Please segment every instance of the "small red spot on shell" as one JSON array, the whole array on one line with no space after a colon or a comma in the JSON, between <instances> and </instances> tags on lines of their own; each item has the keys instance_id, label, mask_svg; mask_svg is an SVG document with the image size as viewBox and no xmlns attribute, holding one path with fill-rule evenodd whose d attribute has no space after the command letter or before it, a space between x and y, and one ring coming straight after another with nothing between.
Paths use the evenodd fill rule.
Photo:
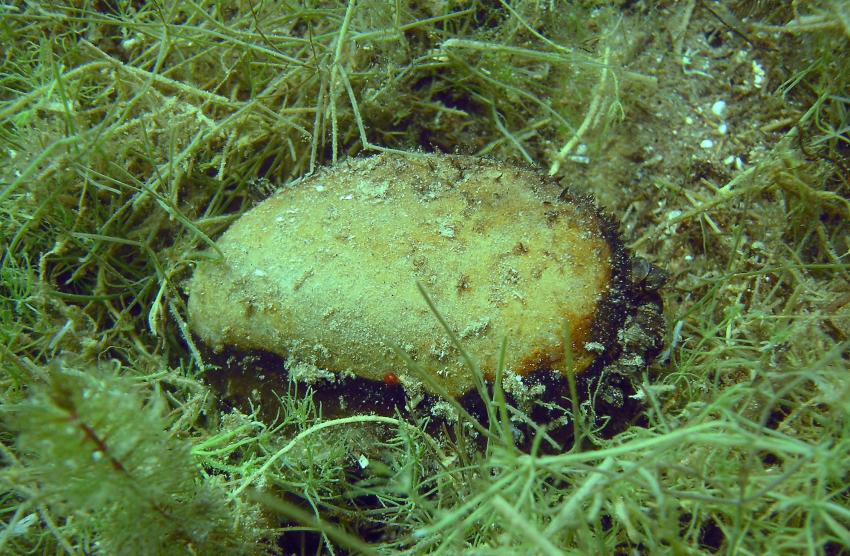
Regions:
<instances>
[{"instance_id":1,"label":"small red spot on shell","mask_svg":"<svg viewBox=\"0 0 850 556\"><path fill-rule=\"evenodd\" d=\"M389 372L384 375L383 380L385 384L392 386L397 386L401 384L399 377L393 372Z\"/></svg>"}]
</instances>

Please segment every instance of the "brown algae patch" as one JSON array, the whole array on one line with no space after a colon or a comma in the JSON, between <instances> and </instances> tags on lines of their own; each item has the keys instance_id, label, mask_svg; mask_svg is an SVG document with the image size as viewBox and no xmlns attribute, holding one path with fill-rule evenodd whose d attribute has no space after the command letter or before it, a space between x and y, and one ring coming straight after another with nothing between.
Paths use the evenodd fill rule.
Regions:
<instances>
[{"instance_id":1,"label":"brown algae patch","mask_svg":"<svg viewBox=\"0 0 850 556\"><path fill-rule=\"evenodd\" d=\"M613 226L588 199L570 196L557 181L534 171L484 159L458 155L383 154L342 162L287 186L237 220L217 242L224 258L199 263L189 288L189 318L194 333L212 349L260 350L284 356L289 370L322 378L346 375L379 382L397 378L407 387L422 387L397 351L401 350L454 397L472 391L475 379L429 309L415 283L420 282L468 352L475 355L486 377L495 375L502 338L510 339L504 368L513 376L552 370L564 371L563 322L570 327L575 371L602 365L627 367L641 364L660 344L660 300L632 277L633 261L623 249Z\"/></svg>"}]
</instances>

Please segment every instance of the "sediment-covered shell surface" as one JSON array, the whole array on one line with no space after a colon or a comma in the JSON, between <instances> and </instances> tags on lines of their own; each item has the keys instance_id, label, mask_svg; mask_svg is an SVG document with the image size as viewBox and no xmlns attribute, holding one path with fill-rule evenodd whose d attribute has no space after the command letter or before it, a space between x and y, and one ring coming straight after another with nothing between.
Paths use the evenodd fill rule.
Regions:
<instances>
[{"instance_id":1,"label":"sediment-covered shell surface","mask_svg":"<svg viewBox=\"0 0 850 556\"><path fill-rule=\"evenodd\" d=\"M346 161L287 186L237 220L217 242L223 256L199 263L189 287L189 324L201 341L217 350L230 346L243 350L261 350L285 356L289 370L325 371L380 381L389 376L415 380L397 350L403 351L453 396L472 390L475 380L416 287L419 280L466 349L478 359L483 373L491 378L497 366L502 338L509 340L504 368L518 374L564 368L563 322L570 326L575 370L580 372L614 351L630 309L628 274L629 261L609 225L590 201L564 194L557 182L534 171L479 158L452 155L386 154Z\"/></svg>"}]
</instances>

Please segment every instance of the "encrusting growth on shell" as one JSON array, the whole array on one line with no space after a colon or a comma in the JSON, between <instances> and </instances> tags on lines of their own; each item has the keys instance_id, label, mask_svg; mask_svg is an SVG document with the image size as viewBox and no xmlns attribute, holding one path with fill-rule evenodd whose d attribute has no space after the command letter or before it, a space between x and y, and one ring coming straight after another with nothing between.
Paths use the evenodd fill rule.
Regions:
<instances>
[{"instance_id":1,"label":"encrusting growth on shell","mask_svg":"<svg viewBox=\"0 0 850 556\"><path fill-rule=\"evenodd\" d=\"M404 352L454 397L474 389L474 377L428 308L415 283L420 282L469 353L475 354L486 377L493 378L503 337L510 339L505 369L521 375L552 369L564 371L563 325L569 323L575 372L623 357L622 337L641 303L631 280L631 260L621 246L614 227L588 199L571 196L553 179L534 171L484 159L457 155L383 154L341 163L287 186L237 220L217 242L224 258L199 263L190 285L189 314L192 329L208 347L274 352L286 358L288 367L349 375L381 382L390 374L408 385L416 382L397 350ZM658 341L656 330L648 335L651 344Z\"/></svg>"}]
</instances>

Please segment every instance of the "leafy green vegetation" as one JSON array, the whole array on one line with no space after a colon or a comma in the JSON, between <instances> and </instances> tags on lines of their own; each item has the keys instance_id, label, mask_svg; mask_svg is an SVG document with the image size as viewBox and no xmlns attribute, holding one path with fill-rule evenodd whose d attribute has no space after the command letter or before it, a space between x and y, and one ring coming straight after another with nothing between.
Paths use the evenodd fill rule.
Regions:
<instances>
[{"instance_id":1,"label":"leafy green vegetation","mask_svg":"<svg viewBox=\"0 0 850 556\"><path fill-rule=\"evenodd\" d=\"M385 2L352 0L302 3L150 2L9 3L0 6L0 334L2 441L0 552L80 554L349 553L837 553L850 547L847 458L850 441L850 187L849 176L850 13L845 3L828 0L809 2ZM527 454L514 447L507 406L497 388L486 427L461 411L458 422L437 427L398 416L327 415L302 384L289 383L232 404L207 382L215 373L187 332L184 283L198 259L216 255L213 240L239 215L272 190L326 163L382 149L459 151L538 165L618 215L630 247L663 265L672 277L663 293L669 324L666 350L634 383L646 412L611 436L587 391L562 403L581 423L585 441L566 453L544 452L540 433ZM271 396L276 411L262 412Z\"/></svg>"},{"instance_id":2,"label":"leafy green vegetation","mask_svg":"<svg viewBox=\"0 0 850 556\"><path fill-rule=\"evenodd\" d=\"M30 512L40 512L66 551L75 544L48 519L51 511L77 520L79 529L97 531L96 548L106 553L161 554L182 554L190 547L204 553L219 551L234 553L249 552L257 536L254 523L258 517L256 510L242 506L234 523L225 492L212 481L201 481L192 458L190 443L180 437L187 423L184 415L173 421L165 415L166 405L158 380L152 390L140 381L118 377L112 369L88 368L85 373L67 366L59 360L45 370L33 369L34 374L45 372L42 383L32 388L26 401L5 406L4 413L18 435L17 442L22 451L20 462L12 452L5 455L16 464L17 493L27 498L16 511L8 526L15 527Z\"/></svg>"}]
</instances>

